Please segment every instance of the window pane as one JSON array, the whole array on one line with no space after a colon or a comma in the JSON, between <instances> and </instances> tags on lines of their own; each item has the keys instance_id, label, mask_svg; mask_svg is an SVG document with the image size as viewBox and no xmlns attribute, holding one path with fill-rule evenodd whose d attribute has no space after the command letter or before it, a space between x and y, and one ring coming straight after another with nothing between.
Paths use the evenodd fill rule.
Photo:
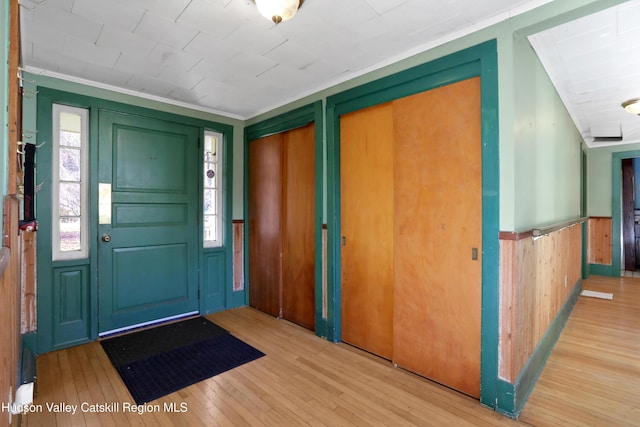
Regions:
<instances>
[{"instance_id":1,"label":"window pane","mask_svg":"<svg viewBox=\"0 0 640 427\"><path fill-rule=\"evenodd\" d=\"M66 131L80 133L82 126L82 115L74 112L68 111L61 111L59 115L60 121L60 129Z\"/></svg>"},{"instance_id":2,"label":"window pane","mask_svg":"<svg viewBox=\"0 0 640 427\"><path fill-rule=\"evenodd\" d=\"M222 182L223 178L222 161L222 134L206 131L204 136L204 147L202 168L203 174L203 241L204 247L217 247L222 246L223 231L222 218Z\"/></svg>"},{"instance_id":3,"label":"window pane","mask_svg":"<svg viewBox=\"0 0 640 427\"><path fill-rule=\"evenodd\" d=\"M81 223L79 218L64 218L60 218L59 228L60 232L60 252L73 251L81 250L81 234L80 229Z\"/></svg>"},{"instance_id":4,"label":"window pane","mask_svg":"<svg viewBox=\"0 0 640 427\"><path fill-rule=\"evenodd\" d=\"M204 213L205 215L218 213L216 211L216 190L204 190Z\"/></svg>"},{"instance_id":5,"label":"window pane","mask_svg":"<svg viewBox=\"0 0 640 427\"><path fill-rule=\"evenodd\" d=\"M204 215L204 241L214 241L218 239L217 234L217 223L215 215Z\"/></svg>"},{"instance_id":6,"label":"window pane","mask_svg":"<svg viewBox=\"0 0 640 427\"><path fill-rule=\"evenodd\" d=\"M80 159L81 153L79 149L64 148L60 148L59 164L60 172L60 180L65 181L80 181Z\"/></svg>"},{"instance_id":7,"label":"window pane","mask_svg":"<svg viewBox=\"0 0 640 427\"><path fill-rule=\"evenodd\" d=\"M59 183L59 216L81 216L81 199L80 201L81 188L80 183Z\"/></svg>"},{"instance_id":8,"label":"window pane","mask_svg":"<svg viewBox=\"0 0 640 427\"><path fill-rule=\"evenodd\" d=\"M52 193L53 197L51 201L52 217L51 244L53 261L88 258L89 254L88 229L88 150L88 123L89 113L87 109L61 105L53 103L52 108Z\"/></svg>"},{"instance_id":9,"label":"window pane","mask_svg":"<svg viewBox=\"0 0 640 427\"><path fill-rule=\"evenodd\" d=\"M77 132L71 132L60 130L60 146L64 146L79 147L81 146L81 134Z\"/></svg>"},{"instance_id":10,"label":"window pane","mask_svg":"<svg viewBox=\"0 0 640 427\"><path fill-rule=\"evenodd\" d=\"M205 138L205 153L204 158L205 162L216 162L217 146L217 138L212 136Z\"/></svg>"}]
</instances>

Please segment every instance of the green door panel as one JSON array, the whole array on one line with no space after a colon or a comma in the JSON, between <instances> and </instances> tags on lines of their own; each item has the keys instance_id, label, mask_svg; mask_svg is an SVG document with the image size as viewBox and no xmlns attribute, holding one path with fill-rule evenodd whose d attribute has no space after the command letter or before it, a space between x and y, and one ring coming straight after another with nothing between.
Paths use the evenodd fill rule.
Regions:
<instances>
[{"instance_id":1,"label":"green door panel","mask_svg":"<svg viewBox=\"0 0 640 427\"><path fill-rule=\"evenodd\" d=\"M98 229L98 293L99 305L98 328L101 333L178 315L198 311L198 226L197 222L198 178L198 128L154 119L100 110L99 115L98 183L111 185L110 223L101 219Z\"/></svg>"},{"instance_id":2,"label":"green door panel","mask_svg":"<svg viewBox=\"0 0 640 427\"><path fill-rule=\"evenodd\" d=\"M202 294L203 314L215 311L223 310L228 307L226 296L226 288L225 284L226 272L226 252L222 250L209 252L204 254L203 263L204 276Z\"/></svg>"},{"instance_id":3,"label":"green door panel","mask_svg":"<svg viewBox=\"0 0 640 427\"><path fill-rule=\"evenodd\" d=\"M88 341L90 337L88 277L88 265L70 267L56 268L53 272L53 294L55 298L53 316L53 348L60 348Z\"/></svg>"},{"instance_id":4,"label":"green door panel","mask_svg":"<svg viewBox=\"0 0 640 427\"><path fill-rule=\"evenodd\" d=\"M163 132L145 128L135 128L117 123L113 123L113 144L112 149L114 168L113 184L114 190L140 192L185 193L188 179L187 170L189 166L187 157L189 145L198 142L189 139L189 135L182 133L172 133L180 130L172 127L167 131Z\"/></svg>"}]
</instances>

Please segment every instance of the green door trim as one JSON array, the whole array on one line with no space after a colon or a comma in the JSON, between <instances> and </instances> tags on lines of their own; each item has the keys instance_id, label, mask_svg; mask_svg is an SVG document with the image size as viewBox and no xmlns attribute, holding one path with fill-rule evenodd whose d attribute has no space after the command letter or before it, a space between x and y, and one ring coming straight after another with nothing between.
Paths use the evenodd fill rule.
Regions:
<instances>
[{"instance_id":1,"label":"green door trim","mask_svg":"<svg viewBox=\"0 0 640 427\"><path fill-rule=\"evenodd\" d=\"M337 94L327 99L327 123L328 239L328 308L327 329L329 340L340 341L340 216L340 142L339 125L340 115L472 77L481 76L483 223L482 228L483 250L482 267L481 402L495 409L498 404L499 393L509 393L502 386L498 376L499 300L499 152L497 40L491 40L481 44Z\"/></svg>"},{"instance_id":2,"label":"green door trim","mask_svg":"<svg viewBox=\"0 0 640 427\"><path fill-rule=\"evenodd\" d=\"M616 152L612 154L612 264L609 270L607 266L591 266L590 274L599 274L614 277L620 277L622 266L622 247L623 243L621 238L622 230L622 197L621 193L622 183L622 160L625 159L640 157L640 150L634 150L632 151Z\"/></svg>"},{"instance_id":3,"label":"green door trim","mask_svg":"<svg viewBox=\"0 0 640 427\"><path fill-rule=\"evenodd\" d=\"M40 354L61 348L96 340L98 336L97 295L97 220L98 204L97 197L92 197L89 201L89 214L90 244L89 257L85 259L53 262L51 258L51 165L51 144L45 143L52 140L52 107L53 103L89 109L89 166L90 194L98 195L98 119L98 111L102 109L163 120L198 127L201 138L206 130L211 130L222 134L227 147L225 159L225 188L226 194L224 210L225 220L224 226L225 244L221 250L224 254L226 268L225 287L227 291L227 305L231 303L231 295L233 287L232 266L232 226L231 222L233 159L232 154L233 126L180 115L39 86L37 90L37 143L42 144L37 151L37 161L36 182L44 184L36 197L36 214L39 224L37 236L37 262L36 266L38 286L37 301L38 328L36 340L37 345L36 352ZM56 307L53 292L54 270L66 271L74 267L81 271L88 271L83 299L88 304L87 333L82 336L66 338L57 336L53 322ZM202 231L199 231L198 256L195 268L201 269L204 250L202 246ZM202 212L202 168L199 167L198 212ZM202 288L202 270L199 274L199 288ZM200 300L200 312L207 311ZM202 152L198 156L202 162Z\"/></svg>"},{"instance_id":4,"label":"green door trim","mask_svg":"<svg viewBox=\"0 0 640 427\"><path fill-rule=\"evenodd\" d=\"M327 337L327 323L322 314L323 299L322 278L322 255L323 185L323 166L324 162L323 137L324 121L323 116L322 101L318 101L256 123L245 128L244 137L244 218L248 218L248 196L249 190L248 186L249 178L248 163L249 142L256 139L298 128L314 122L315 126L314 157L315 178L314 193L315 212L314 225L315 265L314 275L315 281L315 331L318 336ZM244 305L248 305L248 289L250 285L249 268L249 242L248 229L245 227L244 240L245 253L244 262L244 271L247 291Z\"/></svg>"}]
</instances>

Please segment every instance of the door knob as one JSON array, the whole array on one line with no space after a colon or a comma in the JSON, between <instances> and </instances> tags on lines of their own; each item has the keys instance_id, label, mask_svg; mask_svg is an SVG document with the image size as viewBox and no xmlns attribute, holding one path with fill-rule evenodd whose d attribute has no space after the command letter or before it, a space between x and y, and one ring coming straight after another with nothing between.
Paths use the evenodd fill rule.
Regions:
<instances>
[{"instance_id":1,"label":"door knob","mask_svg":"<svg viewBox=\"0 0 640 427\"><path fill-rule=\"evenodd\" d=\"M110 242L111 238L112 237L108 234L103 234L102 237L102 241L105 242Z\"/></svg>"}]
</instances>

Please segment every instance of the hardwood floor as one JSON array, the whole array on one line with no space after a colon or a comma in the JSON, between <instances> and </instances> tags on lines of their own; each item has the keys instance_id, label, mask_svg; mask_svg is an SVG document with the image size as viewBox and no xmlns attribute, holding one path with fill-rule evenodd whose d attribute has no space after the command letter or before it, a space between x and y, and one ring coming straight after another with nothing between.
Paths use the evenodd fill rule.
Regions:
<instances>
[{"instance_id":1,"label":"hardwood floor","mask_svg":"<svg viewBox=\"0 0 640 427\"><path fill-rule=\"evenodd\" d=\"M583 282L583 289L613 294L613 300L608 300L581 296L520 416L520 421L539 426L640 426L640 278L626 278L616 279L593 276Z\"/></svg>"},{"instance_id":2,"label":"hardwood floor","mask_svg":"<svg viewBox=\"0 0 640 427\"><path fill-rule=\"evenodd\" d=\"M593 279L585 281L584 288L614 294L613 302L581 297L525 408L519 421L508 419L481 405L473 399L392 366L387 362L344 344L333 344L296 325L272 318L251 308L236 309L206 316L239 338L263 351L267 356L152 402L162 410L141 414L123 408L124 402L132 402L128 391L98 343L92 343L43 355L38 358L38 380L35 404L43 404L43 411L27 414L22 421L25 426L198 426L202 425L265 426L366 426L370 425L399 426L465 426L528 425L545 426L572 425L640 425L640 411L637 398L640 392L640 279ZM119 402L119 411L94 413L78 408L76 414L50 412L46 405L58 402L71 405L98 404L108 411L110 403ZM164 411L164 404L187 410L183 412Z\"/></svg>"}]
</instances>

